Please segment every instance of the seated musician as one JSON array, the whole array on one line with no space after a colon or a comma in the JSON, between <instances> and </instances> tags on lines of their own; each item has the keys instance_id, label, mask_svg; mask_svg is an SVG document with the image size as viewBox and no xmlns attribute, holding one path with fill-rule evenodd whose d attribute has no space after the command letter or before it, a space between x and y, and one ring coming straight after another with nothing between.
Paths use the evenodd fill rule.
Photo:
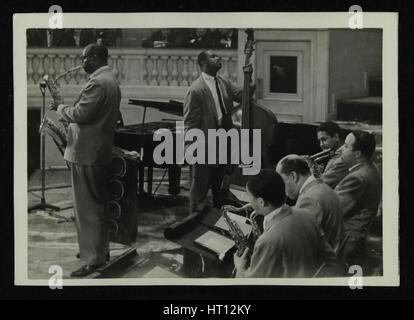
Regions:
<instances>
[{"instance_id":1,"label":"seated musician","mask_svg":"<svg viewBox=\"0 0 414 320\"><path fill-rule=\"evenodd\" d=\"M236 277L252 277L256 278L271 277L311 277L322 263L327 260L335 261L334 254L321 235L318 227L305 210L291 207L285 204L285 185L280 175L271 169L263 169L260 173L249 180L246 187L250 204L257 213L264 216L264 231L255 243L248 268L249 258L249 248L245 250L241 257L234 255L234 262L236 269Z\"/></svg>"},{"instance_id":2,"label":"seated musician","mask_svg":"<svg viewBox=\"0 0 414 320\"><path fill-rule=\"evenodd\" d=\"M346 138L341 156L342 160L350 166L348 173L345 178L341 180L335 189L335 191L338 196L344 217L345 230L351 233L343 254L348 255L348 262L354 264L359 264L361 256L357 253L366 235L368 226L378 212L378 207L381 199L382 183L379 173L371 159L375 150L376 143L373 135L367 132L356 130L350 133Z\"/></svg>"},{"instance_id":3,"label":"seated musician","mask_svg":"<svg viewBox=\"0 0 414 320\"><path fill-rule=\"evenodd\" d=\"M331 158L326 165L320 178L328 185L333 188L338 184L340 180L344 178L348 171L349 167L346 163L343 162L340 156L342 143L340 136L340 128L335 122L329 121L321 124L320 125L317 130L317 138L320 144L321 149L325 150L329 149L335 152Z\"/></svg>"},{"instance_id":4,"label":"seated musician","mask_svg":"<svg viewBox=\"0 0 414 320\"><path fill-rule=\"evenodd\" d=\"M284 181L286 188L286 195L293 200L296 200L296 208L306 209L310 215L318 224L332 248L336 251L343 237L343 221L342 212L338 198L332 189L320 179L315 178L311 173L310 169L307 162L303 157L291 154L281 159L277 165L276 170L281 176Z\"/></svg>"}]
</instances>

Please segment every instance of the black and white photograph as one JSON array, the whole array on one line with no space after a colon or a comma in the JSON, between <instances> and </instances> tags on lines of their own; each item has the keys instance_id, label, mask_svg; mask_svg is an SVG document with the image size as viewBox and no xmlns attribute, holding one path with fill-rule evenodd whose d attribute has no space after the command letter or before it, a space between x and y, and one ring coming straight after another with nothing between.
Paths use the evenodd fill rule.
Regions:
<instances>
[{"instance_id":1,"label":"black and white photograph","mask_svg":"<svg viewBox=\"0 0 414 320\"><path fill-rule=\"evenodd\" d=\"M398 147L397 14L360 12L356 10L340 13L247 13L95 14L69 13L19 14L14 17L14 94L15 184L15 283L19 285L63 286L85 285L313 285L354 287L399 285L398 226Z\"/></svg>"}]
</instances>

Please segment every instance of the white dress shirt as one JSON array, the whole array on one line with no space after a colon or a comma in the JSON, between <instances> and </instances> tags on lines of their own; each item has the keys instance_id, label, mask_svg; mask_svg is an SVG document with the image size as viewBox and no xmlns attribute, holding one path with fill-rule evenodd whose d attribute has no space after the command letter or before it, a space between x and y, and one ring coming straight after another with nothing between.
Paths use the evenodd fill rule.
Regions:
<instances>
[{"instance_id":1,"label":"white dress shirt","mask_svg":"<svg viewBox=\"0 0 414 320\"><path fill-rule=\"evenodd\" d=\"M217 113L217 117L219 122L220 125L223 117L220 106L218 93L216 89L215 77L209 75L203 72L201 74L203 78L207 84L212 94L215 104ZM221 97L222 101L224 100Z\"/></svg>"}]
</instances>

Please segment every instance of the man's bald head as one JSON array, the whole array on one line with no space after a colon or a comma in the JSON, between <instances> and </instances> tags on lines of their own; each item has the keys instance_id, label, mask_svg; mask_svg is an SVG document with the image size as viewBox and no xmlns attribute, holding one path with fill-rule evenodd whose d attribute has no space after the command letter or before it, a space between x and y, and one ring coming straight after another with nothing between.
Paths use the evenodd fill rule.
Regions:
<instances>
[{"instance_id":1,"label":"man's bald head","mask_svg":"<svg viewBox=\"0 0 414 320\"><path fill-rule=\"evenodd\" d=\"M287 174L290 172L295 172L301 175L307 175L310 173L310 169L308 164L305 159L301 156L295 154L291 154L286 156L280 160L277 166L277 171L282 173Z\"/></svg>"},{"instance_id":2,"label":"man's bald head","mask_svg":"<svg viewBox=\"0 0 414 320\"><path fill-rule=\"evenodd\" d=\"M96 70L103 66L107 65L108 59L108 49L104 46L100 44L94 43L86 46L83 50L81 58L82 65L86 73L91 74Z\"/></svg>"},{"instance_id":3,"label":"man's bald head","mask_svg":"<svg viewBox=\"0 0 414 320\"><path fill-rule=\"evenodd\" d=\"M107 63L108 59L108 49L103 45L97 43L93 43L88 45L84 48L84 56L88 55L92 56L96 56L97 59L105 63Z\"/></svg>"},{"instance_id":4,"label":"man's bald head","mask_svg":"<svg viewBox=\"0 0 414 320\"><path fill-rule=\"evenodd\" d=\"M304 158L300 156L295 154L291 154L286 156L279 161L276 168L277 173L279 173L285 183L286 191L287 196L295 201L298 198L299 192L302 186L305 181L311 174L310 169L308 164Z\"/></svg>"}]
</instances>

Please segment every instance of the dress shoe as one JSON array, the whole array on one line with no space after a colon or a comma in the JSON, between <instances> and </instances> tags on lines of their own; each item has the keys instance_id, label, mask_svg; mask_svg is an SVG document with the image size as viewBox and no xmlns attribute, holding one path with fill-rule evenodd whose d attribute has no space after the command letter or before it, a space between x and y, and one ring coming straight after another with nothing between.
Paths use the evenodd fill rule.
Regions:
<instances>
[{"instance_id":1,"label":"dress shoe","mask_svg":"<svg viewBox=\"0 0 414 320\"><path fill-rule=\"evenodd\" d=\"M106 261L110 261L110 255L109 252L106 256ZM80 259L80 253L77 253L76 256L77 259Z\"/></svg>"},{"instance_id":2,"label":"dress shoe","mask_svg":"<svg viewBox=\"0 0 414 320\"><path fill-rule=\"evenodd\" d=\"M104 264L100 264L98 265L85 265L78 269L79 270L74 271L69 275L72 277L85 277L91 274L101 267Z\"/></svg>"}]
</instances>

